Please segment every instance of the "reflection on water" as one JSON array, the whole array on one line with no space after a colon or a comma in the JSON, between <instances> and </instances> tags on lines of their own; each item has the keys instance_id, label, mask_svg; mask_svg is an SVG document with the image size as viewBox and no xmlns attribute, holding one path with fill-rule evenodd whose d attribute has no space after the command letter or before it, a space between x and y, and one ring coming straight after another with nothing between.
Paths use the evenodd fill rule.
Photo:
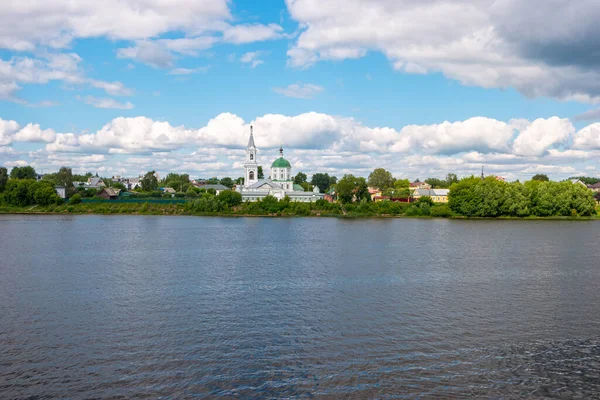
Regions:
<instances>
[{"instance_id":1,"label":"reflection on water","mask_svg":"<svg viewBox=\"0 0 600 400\"><path fill-rule=\"evenodd\" d=\"M600 396L600 248L600 229L596 222L503 221L280 219L239 219L117 216L0 216L0 392L3 398L75 398L224 396L293 397L307 396L409 398L438 396L591 398Z\"/></svg>"}]
</instances>

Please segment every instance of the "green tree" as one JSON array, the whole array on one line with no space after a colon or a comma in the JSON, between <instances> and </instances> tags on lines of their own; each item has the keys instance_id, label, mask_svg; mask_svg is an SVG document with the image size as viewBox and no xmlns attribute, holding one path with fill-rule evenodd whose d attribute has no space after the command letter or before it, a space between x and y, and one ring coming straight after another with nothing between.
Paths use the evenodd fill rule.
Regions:
<instances>
[{"instance_id":1,"label":"green tree","mask_svg":"<svg viewBox=\"0 0 600 400\"><path fill-rule=\"evenodd\" d=\"M158 187L158 181L155 175L155 171L148 171L140 181L142 188L143 191L155 191Z\"/></svg>"},{"instance_id":2,"label":"green tree","mask_svg":"<svg viewBox=\"0 0 600 400\"><path fill-rule=\"evenodd\" d=\"M394 183L394 187L392 195L397 198L408 198L410 195L410 181L407 179L397 179Z\"/></svg>"},{"instance_id":3,"label":"green tree","mask_svg":"<svg viewBox=\"0 0 600 400\"><path fill-rule=\"evenodd\" d=\"M312 192L313 188L313 187L310 183L306 182L304 182L300 184L302 186L303 190L308 192Z\"/></svg>"},{"instance_id":4,"label":"green tree","mask_svg":"<svg viewBox=\"0 0 600 400\"><path fill-rule=\"evenodd\" d=\"M0 167L0 193L4 191L8 180L8 173L7 168L3 167Z\"/></svg>"},{"instance_id":5,"label":"green tree","mask_svg":"<svg viewBox=\"0 0 600 400\"><path fill-rule=\"evenodd\" d=\"M234 185L234 182L232 178L228 177L225 177L220 180L220 184L227 187L231 189Z\"/></svg>"},{"instance_id":6,"label":"green tree","mask_svg":"<svg viewBox=\"0 0 600 400\"><path fill-rule=\"evenodd\" d=\"M258 179L264 179L264 175L263 168L262 166L258 166L258 171L257 176L258 174Z\"/></svg>"},{"instance_id":7,"label":"green tree","mask_svg":"<svg viewBox=\"0 0 600 400\"><path fill-rule=\"evenodd\" d=\"M174 173L170 173L163 179L162 183L165 187L169 187L181 192L186 192L190 185L189 178L189 174L181 174L181 175Z\"/></svg>"},{"instance_id":8,"label":"green tree","mask_svg":"<svg viewBox=\"0 0 600 400\"><path fill-rule=\"evenodd\" d=\"M82 202L82 198L80 194L79 193L75 193L69 200L69 204L76 205L74 204L79 204Z\"/></svg>"},{"instance_id":9,"label":"green tree","mask_svg":"<svg viewBox=\"0 0 600 400\"><path fill-rule=\"evenodd\" d=\"M543 174L537 174L532 177L532 180L539 181L545 181L545 182L549 181L549 177L547 175Z\"/></svg>"},{"instance_id":10,"label":"green tree","mask_svg":"<svg viewBox=\"0 0 600 400\"><path fill-rule=\"evenodd\" d=\"M427 178L424 182L432 186L432 188L436 189L447 188L449 187L446 181L436 178Z\"/></svg>"},{"instance_id":11,"label":"green tree","mask_svg":"<svg viewBox=\"0 0 600 400\"><path fill-rule=\"evenodd\" d=\"M38 182L33 179L10 179L7 183L4 195L5 201L9 204L22 207L36 204L43 205L47 205L55 203L61 203L62 199L57 195L52 184L49 182L42 181Z\"/></svg>"},{"instance_id":12,"label":"green tree","mask_svg":"<svg viewBox=\"0 0 600 400\"><path fill-rule=\"evenodd\" d=\"M337 177L335 176L330 176L329 179L329 183L328 188L329 188L337 183Z\"/></svg>"},{"instance_id":13,"label":"green tree","mask_svg":"<svg viewBox=\"0 0 600 400\"><path fill-rule=\"evenodd\" d=\"M71 168L65 167L61 167L57 173L55 177L55 181L56 185L61 186L63 186L67 188L72 188L73 186L73 176Z\"/></svg>"},{"instance_id":14,"label":"green tree","mask_svg":"<svg viewBox=\"0 0 600 400\"><path fill-rule=\"evenodd\" d=\"M358 202L371 200L366 179L363 177L355 177L354 175L348 174L338 181L336 185L338 200L342 203L350 203L354 201Z\"/></svg>"},{"instance_id":15,"label":"green tree","mask_svg":"<svg viewBox=\"0 0 600 400\"><path fill-rule=\"evenodd\" d=\"M448 173L446 177L446 187L449 188L453 183L457 183L459 180L456 174L452 173Z\"/></svg>"},{"instance_id":16,"label":"green tree","mask_svg":"<svg viewBox=\"0 0 600 400\"><path fill-rule=\"evenodd\" d=\"M192 198L198 197L198 194L194 187L191 185L190 185L185 193L185 197Z\"/></svg>"},{"instance_id":17,"label":"green tree","mask_svg":"<svg viewBox=\"0 0 600 400\"><path fill-rule=\"evenodd\" d=\"M356 189L356 177L350 174L349 175L345 175L337 182L336 186L337 196L339 201L344 204L353 202L355 189Z\"/></svg>"},{"instance_id":18,"label":"green tree","mask_svg":"<svg viewBox=\"0 0 600 400\"><path fill-rule=\"evenodd\" d=\"M391 173L383 168L377 168L369 175L368 180L368 186L371 187L376 188L380 190L384 190L392 187L394 183L394 179Z\"/></svg>"},{"instance_id":19,"label":"green tree","mask_svg":"<svg viewBox=\"0 0 600 400\"><path fill-rule=\"evenodd\" d=\"M294 178L294 184L298 184L300 185L306 182L307 182L307 178L306 174L302 173L303 172L298 172Z\"/></svg>"},{"instance_id":20,"label":"green tree","mask_svg":"<svg viewBox=\"0 0 600 400\"><path fill-rule=\"evenodd\" d=\"M331 182L331 177L326 173L314 173L311 179L311 184L314 186L318 187L321 193L325 193L330 187L332 183Z\"/></svg>"},{"instance_id":21,"label":"green tree","mask_svg":"<svg viewBox=\"0 0 600 400\"><path fill-rule=\"evenodd\" d=\"M235 191L229 190L225 190L221 192L220 192L218 196L217 197L220 201L226 204L230 207L234 207L240 205L242 202L242 197L241 193Z\"/></svg>"},{"instance_id":22,"label":"green tree","mask_svg":"<svg viewBox=\"0 0 600 400\"><path fill-rule=\"evenodd\" d=\"M367 184L367 180L363 177L359 177L357 178L356 179L356 200L359 202L364 200L369 201L371 201L371 197L368 189L369 185Z\"/></svg>"},{"instance_id":23,"label":"green tree","mask_svg":"<svg viewBox=\"0 0 600 400\"><path fill-rule=\"evenodd\" d=\"M34 200L35 204L45 206L52 204L60 204L62 201L52 186L48 185L40 185L34 192Z\"/></svg>"},{"instance_id":24,"label":"green tree","mask_svg":"<svg viewBox=\"0 0 600 400\"><path fill-rule=\"evenodd\" d=\"M13 179L35 179L38 177L34 168L30 166L25 166L23 167L14 167L11 171L10 178Z\"/></svg>"}]
</instances>

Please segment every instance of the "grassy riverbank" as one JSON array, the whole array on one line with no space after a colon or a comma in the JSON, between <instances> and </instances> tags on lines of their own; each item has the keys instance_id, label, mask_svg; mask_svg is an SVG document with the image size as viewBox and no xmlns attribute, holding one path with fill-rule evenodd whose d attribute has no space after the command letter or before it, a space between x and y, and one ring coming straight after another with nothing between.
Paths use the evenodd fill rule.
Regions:
<instances>
[{"instance_id":1,"label":"grassy riverbank","mask_svg":"<svg viewBox=\"0 0 600 400\"><path fill-rule=\"evenodd\" d=\"M373 205L369 208L352 205L343 206L336 204L323 205L300 203L292 203L287 207L283 207L279 209L270 209L258 206L254 203L248 203L218 211L200 211L194 208L193 202L181 204L125 203L113 203L109 201L97 203L87 203L39 206L41 205L21 207L0 204L0 214L89 214L110 215L114 214L127 215L156 215L223 216L237 217L252 216L277 217L295 217L299 216L312 217L367 218L399 218L403 217L416 218L438 218L495 220L596 220L600 219L599 215L589 216L562 216L540 217L533 216L525 217L470 218L454 214L445 205L435 205L430 208L428 215L419 214L407 204L397 204L390 207ZM374 212L379 208L380 212Z\"/></svg>"}]
</instances>

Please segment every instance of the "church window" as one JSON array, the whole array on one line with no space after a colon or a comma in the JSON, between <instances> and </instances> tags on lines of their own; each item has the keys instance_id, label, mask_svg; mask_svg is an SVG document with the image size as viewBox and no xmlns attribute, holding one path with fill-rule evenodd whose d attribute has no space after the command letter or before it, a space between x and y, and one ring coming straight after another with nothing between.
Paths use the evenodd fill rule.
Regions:
<instances>
[{"instance_id":1,"label":"church window","mask_svg":"<svg viewBox=\"0 0 600 400\"><path fill-rule=\"evenodd\" d=\"M254 180L254 171L250 171L249 174L249 180Z\"/></svg>"},{"instance_id":2,"label":"church window","mask_svg":"<svg viewBox=\"0 0 600 400\"><path fill-rule=\"evenodd\" d=\"M250 156L250 160L253 160L254 158L254 156L251 152Z\"/></svg>"}]
</instances>

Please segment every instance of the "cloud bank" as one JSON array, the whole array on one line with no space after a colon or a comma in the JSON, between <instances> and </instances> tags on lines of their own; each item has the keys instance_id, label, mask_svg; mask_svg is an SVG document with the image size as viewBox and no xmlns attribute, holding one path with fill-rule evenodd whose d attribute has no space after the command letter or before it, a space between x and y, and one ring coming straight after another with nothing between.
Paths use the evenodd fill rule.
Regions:
<instances>
[{"instance_id":1,"label":"cloud bank","mask_svg":"<svg viewBox=\"0 0 600 400\"><path fill-rule=\"evenodd\" d=\"M425 0L416 2L409 0L331 0L324 4L318 0L286 0L289 13L299 24L302 30L297 40L288 51L289 63L293 67L305 68L324 60L338 60L364 57L370 50L383 53L397 70L413 74L441 72L447 77L465 84L487 88L515 88L528 97L546 96L566 100L600 102L600 43L597 39L600 35L600 2L592 0L573 2L565 0L474 0L467 2L460 0Z\"/></svg>"},{"instance_id":2,"label":"cloud bank","mask_svg":"<svg viewBox=\"0 0 600 400\"><path fill-rule=\"evenodd\" d=\"M483 117L475 117L462 121L425 125L410 125L400 128L367 126L354 118L311 112L292 116L268 114L247 121L232 113L220 113L201 128L175 126L165 121L156 121L146 117L115 118L93 133L58 133L31 123L22 127L17 122L0 119L0 153L6 164L23 161L50 168L66 164L80 170L90 166L116 172L138 174L145 168L205 175L239 175L250 125L254 126L255 137L264 165L268 165L282 142L296 171L317 172L368 174L375 167L386 167L397 175L411 177L442 176L449 172L464 174L477 173L484 164L488 172L500 174L510 178L525 178L534 171L560 176L594 172L597 164L594 160L600 153L600 123L591 124L579 130L575 129L570 120L556 117L531 121L519 119L504 121ZM20 152L17 145L21 142L36 142L41 144L37 151Z\"/></svg>"}]
</instances>

